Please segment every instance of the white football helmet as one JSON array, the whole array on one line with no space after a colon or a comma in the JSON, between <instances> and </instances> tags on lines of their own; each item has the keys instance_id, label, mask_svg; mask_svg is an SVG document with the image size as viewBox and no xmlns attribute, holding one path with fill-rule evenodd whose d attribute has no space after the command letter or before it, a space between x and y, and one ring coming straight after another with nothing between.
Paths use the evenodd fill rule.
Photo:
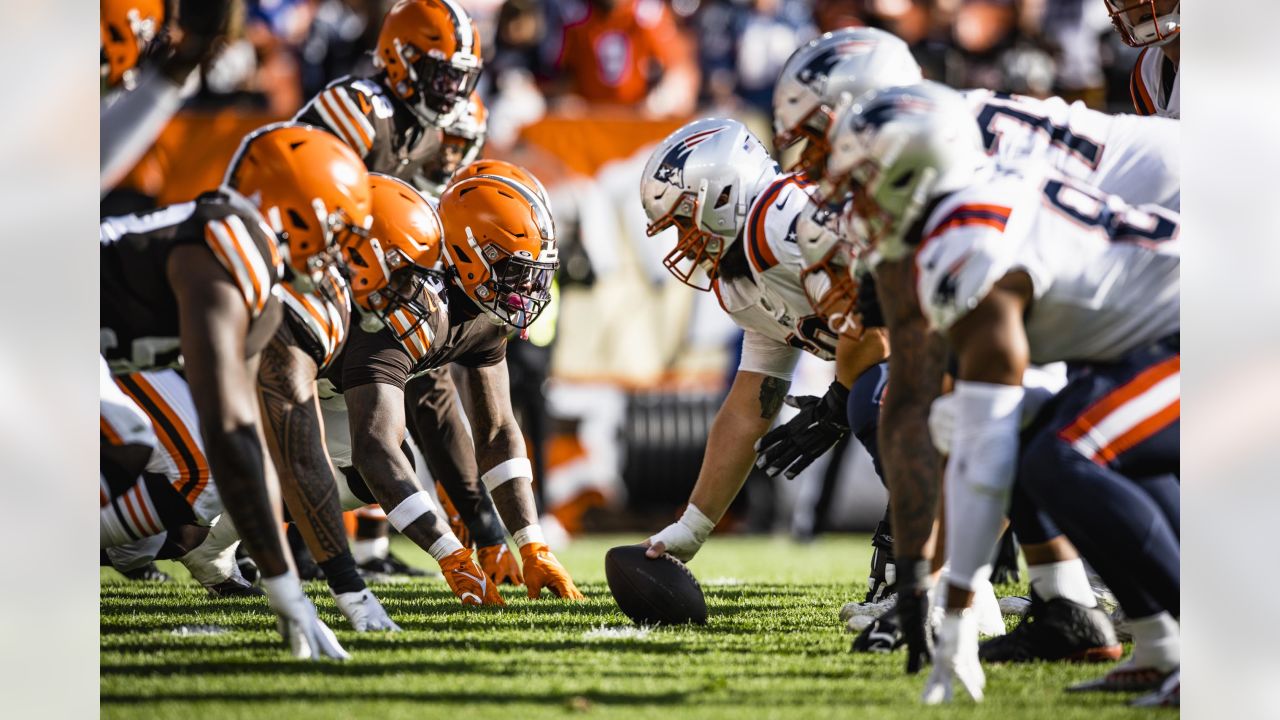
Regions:
<instances>
[{"instance_id":1,"label":"white football helmet","mask_svg":"<svg viewBox=\"0 0 1280 720\"><path fill-rule=\"evenodd\" d=\"M811 41L794 52L785 64L775 87L773 102L775 145L779 152L801 141L808 141L794 169L802 170L812 178L820 177L821 162L827 152L826 135L836 108L870 91L892 86L914 84L922 79L921 71L905 42L892 34L872 28L858 27L833 31Z\"/></svg>"},{"instance_id":2,"label":"white football helmet","mask_svg":"<svg viewBox=\"0 0 1280 720\"><path fill-rule=\"evenodd\" d=\"M866 95L838 112L833 126L832 149L822 186L827 197L843 197L847 191L853 191L852 211L846 214L853 234L864 244L873 264L881 259L898 260L912 250L904 242L904 236L931 199L964 188L990 160L983 147L979 126L962 95L944 85L927 80L914 86L890 88Z\"/></svg>"},{"instance_id":3,"label":"white football helmet","mask_svg":"<svg viewBox=\"0 0 1280 720\"><path fill-rule=\"evenodd\" d=\"M717 274L718 265L725 252L741 233L749 208L768 183L782 173L758 138L737 120L712 118L694 121L671 134L658 145L647 162L641 180L641 200L649 222L647 232L651 237L674 225L678 232L677 246L664 258L664 264L676 278L696 289L709 290ZM706 283L693 279L699 267L706 273Z\"/></svg>"},{"instance_id":4,"label":"white football helmet","mask_svg":"<svg viewBox=\"0 0 1280 720\"><path fill-rule=\"evenodd\" d=\"M1126 43L1133 47L1143 47L1164 45L1179 36L1180 30L1180 0L1104 0L1113 23ZM1161 7L1167 8L1161 13Z\"/></svg>"},{"instance_id":5,"label":"white football helmet","mask_svg":"<svg viewBox=\"0 0 1280 720\"><path fill-rule=\"evenodd\" d=\"M801 285L814 312L824 318L830 330L837 335L845 335L856 339L861 336L861 328L857 311L858 282L852 270L860 248L847 238L836 208L824 205L802 211L797 221L796 238L805 267L801 272Z\"/></svg>"}]
</instances>

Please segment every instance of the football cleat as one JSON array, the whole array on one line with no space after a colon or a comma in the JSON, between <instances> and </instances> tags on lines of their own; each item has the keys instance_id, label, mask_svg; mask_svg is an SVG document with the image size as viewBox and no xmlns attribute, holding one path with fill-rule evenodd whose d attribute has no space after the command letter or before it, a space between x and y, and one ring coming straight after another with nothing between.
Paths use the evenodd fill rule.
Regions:
<instances>
[{"instance_id":1,"label":"football cleat","mask_svg":"<svg viewBox=\"0 0 1280 720\"><path fill-rule=\"evenodd\" d=\"M476 565L469 549L462 548L441 559L440 566L446 581L453 592L464 605L506 605L496 587Z\"/></svg>"},{"instance_id":2,"label":"football cleat","mask_svg":"<svg viewBox=\"0 0 1280 720\"><path fill-rule=\"evenodd\" d=\"M256 583L260 574L259 569L255 561L249 555L247 550L241 542L236 548L235 557L239 571L243 578L250 583Z\"/></svg>"},{"instance_id":3,"label":"football cleat","mask_svg":"<svg viewBox=\"0 0 1280 720\"><path fill-rule=\"evenodd\" d=\"M386 581L393 578L410 578L427 577L429 573L421 569L410 566L393 554L389 553L384 557L378 557L372 558L358 565L358 570L366 579L374 581Z\"/></svg>"},{"instance_id":4,"label":"football cleat","mask_svg":"<svg viewBox=\"0 0 1280 720\"><path fill-rule=\"evenodd\" d=\"M889 653L903 646L905 639L899 624L896 603L865 627L853 642L850 651L857 653Z\"/></svg>"},{"instance_id":5,"label":"football cleat","mask_svg":"<svg viewBox=\"0 0 1280 720\"><path fill-rule=\"evenodd\" d=\"M137 581L162 583L170 581L171 577L166 573L160 570L153 561L139 567L126 571L120 571L122 575L131 580Z\"/></svg>"},{"instance_id":6,"label":"football cleat","mask_svg":"<svg viewBox=\"0 0 1280 720\"><path fill-rule=\"evenodd\" d=\"M1134 707L1180 707L1180 670L1176 670L1168 676L1158 690L1138 698L1130 704Z\"/></svg>"},{"instance_id":7,"label":"football cleat","mask_svg":"<svg viewBox=\"0 0 1280 720\"><path fill-rule=\"evenodd\" d=\"M256 597L265 595L264 591L250 583L244 578L238 575L233 575L216 584L204 586L210 598Z\"/></svg>"},{"instance_id":8,"label":"football cleat","mask_svg":"<svg viewBox=\"0 0 1280 720\"><path fill-rule=\"evenodd\" d=\"M1021 662L1068 660L1078 662L1104 662L1118 660L1122 654L1122 648L1106 615L1099 607L1089 608L1060 597L1045 601L1032 590L1030 607L1019 625L1012 631L1002 636L989 639L981 644L979 654L984 663Z\"/></svg>"},{"instance_id":9,"label":"football cleat","mask_svg":"<svg viewBox=\"0 0 1280 720\"><path fill-rule=\"evenodd\" d=\"M1159 690L1166 681L1178 671L1176 670L1168 671L1153 667L1136 667L1129 660L1117 666L1101 678L1068 687L1067 692L1151 692Z\"/></svg>"}]
</instances>

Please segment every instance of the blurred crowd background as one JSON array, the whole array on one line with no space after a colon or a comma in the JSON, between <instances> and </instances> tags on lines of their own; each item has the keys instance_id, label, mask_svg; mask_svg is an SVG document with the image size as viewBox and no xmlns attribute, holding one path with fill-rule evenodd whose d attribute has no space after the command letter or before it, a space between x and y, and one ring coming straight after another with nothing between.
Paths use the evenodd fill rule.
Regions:
<instances>
[{"instance_id":1,"label":"blurred crowd background","mask_svg":"<svg viewBox=\"0 0 1280 720\"><path fill-rule=\"evenodd\" d=\"M648 237L636 190L649 147L694 116L731 116L746 122L768 145L771 95L777 74L792 51L818 34L843 26L869 24L906 39L928 76L958 88L979 87L1038 96L1058 95L1113 112L1129 111L1128 76L1137 54L1113 32L1102 0L458 0L479 24L486 65L479 90L488 108L488 141L483 153L530 167L549 188L562 248L558 305L511 354L514 396L529 440L546 508L570 531L657 529L685 502L701 461L708 426L732 377L740 335L709 293L699 293L671 279L660 262L673 241ZM347 74L373 74L371 53L388 0L238 0L230 45L202 73L183 109L119 189L104 200L103 215L186 200L215 185L242 135L267 122L288 118L329 82ZM869 530L884 510L884 494L865 453L853 440L791 482L754 476L723 524L744 532L788 532L802 540L827 530ZM805 357L792 392L820 395L834 372L829 365Z\"/></svg>"}]
</instances>

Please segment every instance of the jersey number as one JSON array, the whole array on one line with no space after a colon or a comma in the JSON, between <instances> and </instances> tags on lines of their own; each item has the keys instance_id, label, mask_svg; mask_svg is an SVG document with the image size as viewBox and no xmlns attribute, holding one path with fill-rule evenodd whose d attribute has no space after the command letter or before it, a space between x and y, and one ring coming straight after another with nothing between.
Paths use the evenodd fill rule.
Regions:
<instances>
[{"instance_id":1,"label":"jersey number","mask_svg":"<svg viewBox=\"0 0 1280 720\"><path fill-rule=\"evenodd\" d=\"M1103 147L1090 139L1076 135L1067 127L1053 124L1049 119L1011 106L986 103L978 116L979 125L982 131L984 147L990 152L994 151L998 144L1001 133L999 128L1003 123L1013 122L1044 132L1049 137L1051 144L1057 145L1076 156L1092 169L1096 169L1102 155ZM1010 99L1011 96L997 94L998 98Z\"/></svg>"},{"instance_id":2,"label":"jersey number","mask_svg":"<svg viewBox=\"0 0 1280 720\"><path fill-rule=\"evenodd\" d=\"M1177 223L1168 218L1136 208L1126 207L1118 212L1109 206L1102 198L1057 180L1049 180L1044 187L1044 195L1050 206L1082 225L1100 229L1105 232L1112 242L1130 242L1144 244L1165 242L1174 238L1178 231Z\"/></svg>"}]
</instances>

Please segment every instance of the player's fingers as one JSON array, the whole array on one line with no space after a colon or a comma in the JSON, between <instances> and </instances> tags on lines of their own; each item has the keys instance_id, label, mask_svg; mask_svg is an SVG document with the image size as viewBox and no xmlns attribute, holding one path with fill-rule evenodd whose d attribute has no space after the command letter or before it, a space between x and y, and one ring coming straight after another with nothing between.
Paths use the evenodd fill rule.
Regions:
<instances>
[{"instance_id":1,"label":"player's fingers","mask_svg":"<svg viewBox=\"0 0 1280 720\"><path fill-rule=\"evenodd\" d=\"M665 542L660 541L650 544L645 556L652 559L660 558L666 551Z\"/></svg>"}]
</instances>

